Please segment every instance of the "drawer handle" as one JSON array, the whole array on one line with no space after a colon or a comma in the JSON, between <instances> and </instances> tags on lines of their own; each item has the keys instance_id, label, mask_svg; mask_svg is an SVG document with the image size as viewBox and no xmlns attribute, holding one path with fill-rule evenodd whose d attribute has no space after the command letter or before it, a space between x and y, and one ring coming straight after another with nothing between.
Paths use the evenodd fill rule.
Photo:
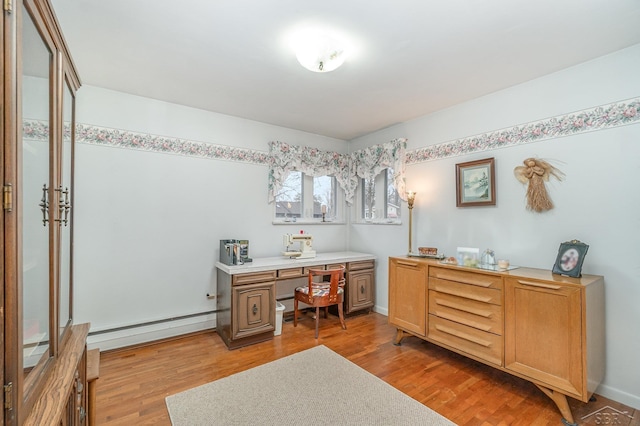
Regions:
<instances>
[{"instance_id":1,"label":"drawer handle","mask_svg":"<svg viewBox=\"0 0 640 426\"><path fill-rule=\"evenodd\" d=\"M477 329L489 332L491 329L491 327L485 324L477 323L479 322L469 320L468 318L455 316L455 315L444 313L438 313L438 316L441 318L447 319L451 321L460 323Z\"/></svg>"},{"instance_id":2,"label":"drawer handle","mask_svg":"<svg viewBox=\"0 0 640 426\"><path fill-rule=\"evenodd\" d=\"M453 281L462 283L486 288L490 287L494 284L494 280L488 279L484 279L481 277L475 277L477 276L470 277L466 276L464 277L460 277L456 275L452 275L447 273L441 273L440 271L436 271L430 276L440 279L449 281Z\"/></svg>"},{"instance_id":3,"label":"drawer handle","mask_svg":"<svg viewBox=\"0 0 640 426\"><path fill-rule=\"evenodd\" d=\"M416 263L415 263L404 261L398 261L396 262L400 265L412 267L415 267L420 266Z\"/></svg>"},{"instance_id":4,"label":"drawer handle","mask_svg":"<svg viewBox=\"0 0 640 426\"><path fill-rule=\"evenodd\" d=\"M364 294L365 293L365 289L364 285L361 285L360 290L361 294Z\"/></svg>"},{"instance_id":5,"label":"drawer handle","mask_svg":"<svg viewBox=\"0 0 640 426\"><path fill-rule=\"evenodd\" d=\"M555 290L559 290L563 287L556 285L545 284L541 283L518 280L519 283L526 286L536 287Z\"/></svg>"},{"instance_id":6,"label":"drawer handle","mask_svg":"<svg viewBox=\"0 0 640 426\"><path fill-rule=\"evenodd\" d=\"M442 306L447 307L476 315L481 316L485 318L491 318L492 314L491 311L486 310L482 309L476 309L465 306L454 302L438 299L436 297L436 304Z\"/></svg>"},{"instance_id":7,"label":"drawer handle","mask_svg":"<svg viewBox=\"0 0 640 426\"><path fill-rule=\"evenodd\" d=\"M256 315L258 312L258 308L256 304L254 304L252 310L253 315Z\"/></svg>"},{"instance_id":8,"label":"drawer handle","mask_svg":"<svg viewBox=\"0 0 640 426\"><path fill-rule=\"evenodd\" d=\"M468 293L454 291L447 288L436 287L435 290L439 291L437 292L448 294L465 298L481 302L490 302L492 298L488 296L481 296L474 294L466 294Z\"/></svg>"},{"instance_id":9,"label":"drawer handle","mask_svg":"<svg viewBox=\"0 0 640 426\"><path fill-rule=\"evenodd\" d=\"M491 342L481 339L463 332L458 331L454 329L444 326L436 325L436 329L442 332L471 342L482 346L487 348L491 346Z\"/></svg>"}]
</instances>

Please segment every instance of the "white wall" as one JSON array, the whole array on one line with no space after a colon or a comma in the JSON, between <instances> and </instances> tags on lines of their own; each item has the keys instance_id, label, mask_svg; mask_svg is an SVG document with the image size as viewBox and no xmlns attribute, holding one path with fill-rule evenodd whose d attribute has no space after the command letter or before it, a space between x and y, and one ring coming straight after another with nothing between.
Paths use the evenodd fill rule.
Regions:
<instances>
[{"instance_id":1,"label":"white wall","mask_svg":"<svg viewBox=\"0 0 640 426\"><path fill-rule=\"evenodd\" d=\"M418 191L414 212L414 246L434 246L447 255L455 255L456 247L463 246L494 249L499 258L510 258L511 264L552 269L560 242L578 239L590 245L582 273L605 275L606 299L606 376L597 393L640 409L640 372L636 357L640 350L640 259L637 247L640 234L640 198L637 194L635 177L640 171L640 124L627 126L411 165L407 167L407 188ZM354 150L399 137L407 137L409 150L462 138L640 96L640 80L636 77L640 64L640 44L608 56L433 114L391 127L351 142L350 149ZM386 257L406 253L408 227L406 222L400 227L353 225L350 234L350 249L374 251L380 260L377 271L377 310L386 313L388 302ZM497 203L496 207L455 208L455 164L495 156ZM564 182L553 181L547 184L556 209L541 215L525 210L525 188L514 178L513 169L531 156L552 160L567 175Z\"/></svg>"},{"instance_id":2,"label":"white wall","mask_svg":"<svg viewBox=\"0 0 640 426\"><path fill-rule=\"evenodd\" d=\"M97 331L215 310L215 300L206 300L205 293L215 293L214 263L217 259L220 238L249 238L252 257L275 256L280 252L281 233L296 231L300 226L272 226L272 206L267 204L267 166L237 162L202 159L92 145L80 143L76 155L75 292L75 322L92 322L90 345L105 349L213 326L214 314L103 334ZM575 237L591 245L582 272L605 275L606 285L607 371L599 393L640 409L640 374L635 361L640 348L638 325L640 321L640 261L637 255L640 201L629 182L640 168L639 124L470 155L410 165L407 169L407 185L418 192L414 217L414 245L438 246L443 253L453 253L458 245L492 249L515 264L551 269L560 243ZM618 53L354 140L347 147L343 141L83 85L78 95L78 123L266 151L271 140L344 152L406 136L410 150L625 99L640 96L640 81L636 75L640 62L640 45ZM319 225L303 227L314 234L316 251L352 249L378 255L376 310L387 313L387 258L407 251L407 224L400 225ZM496 207L456 209L454 168L456 163L489 157L496 157L497 203ZM557 208L541 215L525 211L524 188L513 176L513 168L529 155L550 159L567 175L565 182L551 182L549 188Z\"/></svg>"},{"instance_id":3,"label":"white wall","mask_svg":"<svg viewBox=\"0 0 640 426\"><path fill-rule=\"evenodd\" d=\"M215 315L206 315L115 332L94 334L101 331L206 312L214 310L216 302L205 297L216 292L214 264L218 259L219 239L238 238L250 239L250 255L254 257L277 256L281 250L282 234L303 229L314 234L314 248L319 251L340 251L346 248L345 225L272 225L273 206L267 203L267 166L234 161L223 161L78 143L76 152L75 253L75 323L91 322L90 346L106 349L215 326ZM345 153L348 147L343 141L87 86L78 91L77 123L245 148L268 152L268 141L279 140L296 145L314 146Z\"/></svg>"}]
</instances>

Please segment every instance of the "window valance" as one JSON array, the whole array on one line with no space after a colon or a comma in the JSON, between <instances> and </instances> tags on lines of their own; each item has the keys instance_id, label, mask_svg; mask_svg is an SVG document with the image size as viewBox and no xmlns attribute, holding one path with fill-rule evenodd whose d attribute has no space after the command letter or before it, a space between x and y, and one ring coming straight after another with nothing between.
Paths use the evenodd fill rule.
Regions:
<instances>
[{"instance_id":1,"label":"window valance","mask_svg":"<svg viewBox=\"0 0 640 426\"><path fill-rule=\"evenodd\" d=\"M269 202L273 202L289 171L299 171L311 176L322 176L327 175L336 177L339 186L344 190L347 203L352 204L359 178L372 178L383 170L390 167L394 169L394 184L404 200L405 188L404 178L405 174L406 139L397 139L383 144L370 147L348 154L340 154L336 152L322 151L316 148L291 145L283 142L275 141L269 143L269 178L268 182Z\"/></svg>"}]
</instances>

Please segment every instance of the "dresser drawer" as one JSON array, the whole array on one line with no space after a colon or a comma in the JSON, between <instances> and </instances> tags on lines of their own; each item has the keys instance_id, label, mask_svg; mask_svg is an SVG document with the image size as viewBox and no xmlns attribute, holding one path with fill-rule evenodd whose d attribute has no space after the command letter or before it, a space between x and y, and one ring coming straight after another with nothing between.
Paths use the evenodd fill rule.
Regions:
<instances>
[{"instance_id":1,"label":"dresser drawer","mask_svg":"<svg viewBox=\"0 0 640 426\"><path fill-rule=\"evenodd\" d=\"M430 277L429 280L429 289L434 290L440 293L448 294L472 300L483 303L488 303L496 305L502 305L502 293L501 289L480 287L459 282Z\"/></svg>"},{"instance_id":2,"label":"dresser drawer","mask_svg":"<svg viewBox=\"0 0 640 426\"><path fill-rule=\"evenodd\" d=\"M454 269L450 269L438 267L429 267L429 274L430 277L453 281L484 288L502 289L502 278L498 276Z\"/></svg>"},{"instance_id":3,"label":"dresser drawer","mask_svg":"<svg viewBox=\"0 0 640 426\"><path fill-rule=\"evenodd\" d=\"M429 313L437 316L484 331L490 332L501 336L503 332L503 315L501 306L488 303L480 302L466 298L430 290L429 293Z\"/></svg>"},{"instance_id":4,"label":"dresser drawer","mask_svg":"<svg viewBox=\"0 0 640 426\"><path fill-rule=\"evenodd\" d=\"M502 337L491 333L486 332L432 315L429 315L428 328L428 338L486 361L501 366L502 364L503 352Z\"/></svg>"}]
</instances>

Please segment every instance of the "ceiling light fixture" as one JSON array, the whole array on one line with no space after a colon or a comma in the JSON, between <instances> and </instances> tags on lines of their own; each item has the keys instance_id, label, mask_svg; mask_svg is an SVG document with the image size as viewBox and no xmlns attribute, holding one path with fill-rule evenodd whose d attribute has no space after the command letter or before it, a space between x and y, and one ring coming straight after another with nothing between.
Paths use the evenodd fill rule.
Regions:
<instances>
[{"instance_id":1,"label":"ceiling light fixture","mask_svg":"<svg viewBox=\"0 0 640 426\"><path fill-rule=\"evenodd\" d=\"M302 66L311 71L320 73L333 71L343 64L345 59L345 50L343 44L336 39L325 34L316 34L314 35L307 35L296 43L296 56L298 61Z\"/></svg>"}]
</instances>

